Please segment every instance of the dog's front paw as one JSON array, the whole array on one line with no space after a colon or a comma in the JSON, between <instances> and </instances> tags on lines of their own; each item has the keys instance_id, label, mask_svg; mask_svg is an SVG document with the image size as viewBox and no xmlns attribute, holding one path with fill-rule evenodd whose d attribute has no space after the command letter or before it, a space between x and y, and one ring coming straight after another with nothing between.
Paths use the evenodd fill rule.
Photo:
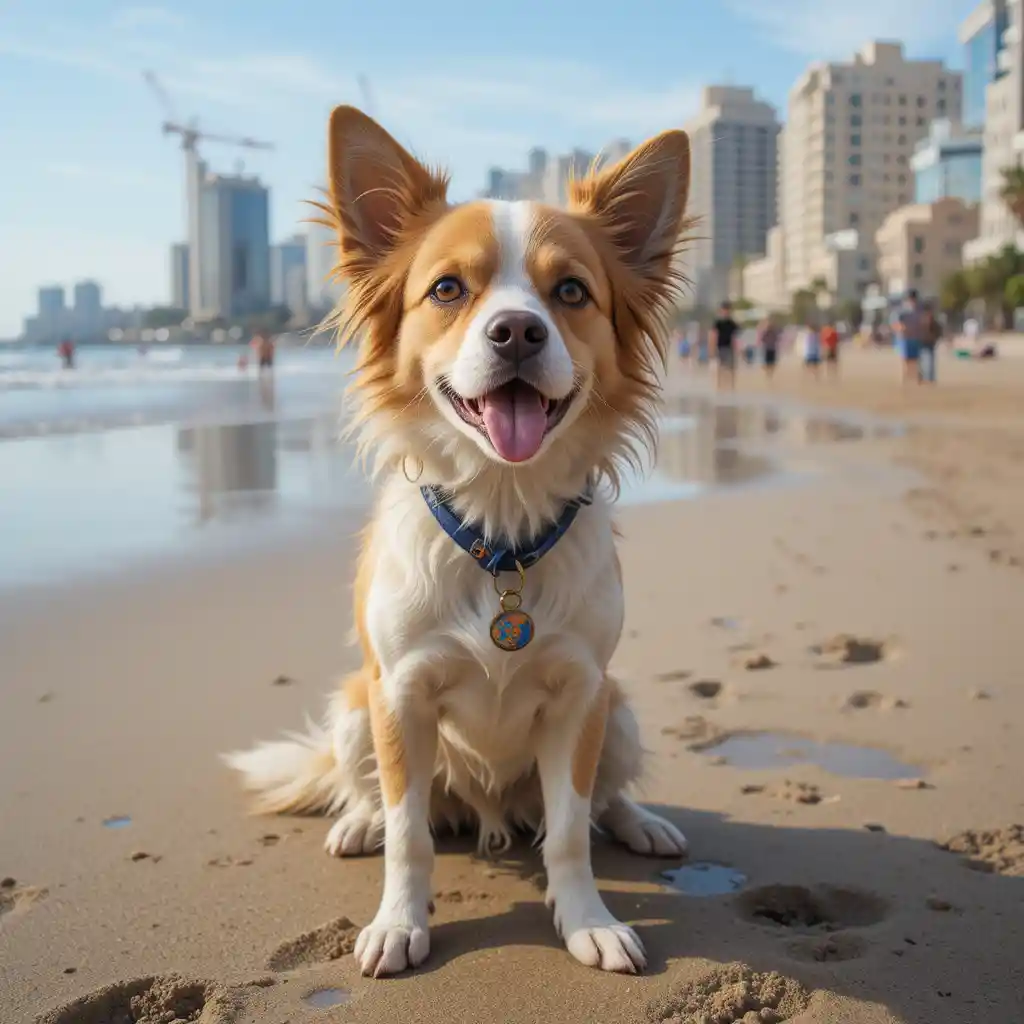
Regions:
<instances>
[{"instance_id":1,"label":"dog's front paw","mask_svg":"<svg viewBox=\"0 0 1024 1024\"><path fill-rule=\"evenodd\" d=\"M378 978L396 974L422 964L429 954L429 932L427 926L385 917L378 917L360 933L356 942L354 953L363 975Z\"/></svg>"},{"instance_id":2,"label":"dog's front paw","mask_svg":"<svg viewBox=\"0 0 1024 1024\"><path fill-rule=\"evenodd\" d=\"M605 926L579 928L565 936L566 945L572 956L584 965L611 972L636 974L646 967L646 955L642 944L632 928L617 922L613 921Z\"/></svg>"}]
</instances>

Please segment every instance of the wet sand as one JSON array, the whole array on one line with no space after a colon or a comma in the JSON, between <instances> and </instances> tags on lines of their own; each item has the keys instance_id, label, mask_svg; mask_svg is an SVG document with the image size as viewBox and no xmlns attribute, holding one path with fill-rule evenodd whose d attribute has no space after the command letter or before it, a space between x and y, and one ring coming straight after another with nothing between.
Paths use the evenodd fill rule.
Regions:
<instances>
[{"instance_id":1,"label":"wet sand","mask_svg":"<svg viewBox=\"0 0 1024 1024\"><path fill-rule=\"evenodd\" d=\"M957 1024L1024 1019L1024 835L1010 827L1024 821L1019 572L951 512L933 521L913 494L921 487L965 501L970 463L991 446L961 439L984 429L1009 438L1016 424L991 424L990 402L955 413L980 427L913 428L904 435L839 442L798 417L776 431L758 393L741 409L710 419L688 398L674 414L698 415L716 445L692 441L690 479L727 480L689 501L655 500L622 508L628 624L613 666L633 695L652 757L643 798L672 817L691 838L691 862L725 867L741 888L706 896L686 895L661 875L681 863L641 859L597 840L594 865L611 909L638 926L652 959L644 978L603 976L573 963L557 941L543 899L539 857L525 844L497 862L477 860L466 841L440 840L431 959L422 971L383 983L360 978L348 953L355 931L377 908L381 858L338 861L323 854L324 819L252 818L217 753L301 724L355 655L345 645L350 610L351 540L360 510L325 509L293 534L247 548L243 557L165 560L138 570L0 594L0 751L0 1021L93 1024L109 1021L481 1021L766 1021ZM1002 473L984 476L986 514L1009 525L1024 483L1001 461ZM813 401L865 409L856 358L847 381ZM775 389L787 400L804 391L785 366ZM940 468L931 470L915 447L926 439ZM738 470L766 462L782 471L765 475Z\"/></svg>"}]
</instances>

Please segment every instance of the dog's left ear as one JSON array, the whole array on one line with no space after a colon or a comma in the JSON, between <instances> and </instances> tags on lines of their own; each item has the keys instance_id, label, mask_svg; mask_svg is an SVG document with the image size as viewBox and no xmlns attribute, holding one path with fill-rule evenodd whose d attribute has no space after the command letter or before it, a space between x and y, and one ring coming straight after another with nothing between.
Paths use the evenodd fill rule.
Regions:
<instances>
[{"instance_id":1,"label":"dog's left ear","mask_svg":"<svg viewBox=\"0 0 1024 1024\"><path fill-rule=\"evenodd\" d=\"M651 284L669 280L686 221L686 211L690 181L690 145L688 136L683 130L670 130L651 138L612 167L570 184L570 209L595 217L609 233L623 263L634 273Z\"/></svg>"}]
</instances>

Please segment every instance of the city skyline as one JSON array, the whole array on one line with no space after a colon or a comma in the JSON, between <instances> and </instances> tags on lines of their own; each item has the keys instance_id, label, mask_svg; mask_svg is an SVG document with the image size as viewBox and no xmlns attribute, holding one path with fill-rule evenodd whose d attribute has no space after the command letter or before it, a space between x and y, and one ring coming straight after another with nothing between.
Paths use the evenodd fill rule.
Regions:
<instances>
[{"instance_id":1,"label":"city skyline","mask_svg":"<svg viewBox=\"0 0 1024 1024\"><path fill-rule=\"evenodd\" d=\"M429 55L452 43L450 26L420 5L399 2L386 19L317 2L303 19L283 19L270 3L254 3L243 20L207 13L193 0L169 8L95 3L87 20L70 0L56 0L44 16L25 2L14 3L0 29L0 87L19 94L18 114L6 132L19 159L0 170L0 216L7 244L1 253L0 337L13 337L34 306L37 288L49 282L96 278L115 305L168 302L169 247L185 235L181 149L159 133L162 112L140 77L144 67L160 74L183 117L197 114L204 129L264 137L278 146L272 154L245 154L245 172L258 174L272 190L271 237L276 243L303 229L322 173L325 114L338 101L366 106L357 77L369 75L372 113L421 157L446 163L453 170L453 199L467 199L484 188L489 166L520 166L533 145L559 153L579 148L597 151L617 136L639 141L647 134L681 124L695 112L703 84L749 85L783 114L789 88L811 60L847 56L869 38L902 38L910 56L928 56L962 67L956 28L974 5L970 0L906 0L900 5L869 0L857 4L779 0L768 10L747 0L727 0L696 20L676 9L609 11L581 23L577 15L526 2L513 20L486 12L457 28L460 56L441 66ZM237 154L211 143L200 151L215 171L234 172ZM502 61L490 58L500 37Z\"/></svg>"}]
</instances>

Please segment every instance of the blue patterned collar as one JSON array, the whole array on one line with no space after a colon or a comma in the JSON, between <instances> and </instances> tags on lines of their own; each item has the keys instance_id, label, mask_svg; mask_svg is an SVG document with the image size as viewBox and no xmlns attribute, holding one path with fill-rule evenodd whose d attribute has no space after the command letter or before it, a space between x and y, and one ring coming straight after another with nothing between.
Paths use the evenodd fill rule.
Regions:
<instances>
[{"instance_id":1,"label":"blue patterned collar","mask_svg":"<svg viewBox=\"0 0 1024 1024\"><path fill-rule=\"evenodd\" d=\"M578 497L565 504L557 520L538 536L523 546L505 541L488 544L477 527L462 520L442 490L429 486L421 486L420 490L432 514L446 534L460 547L474 558L481 567L492 574L517 571L517 563L524 569L531 567L550 551L571 526L581 507L593 504L593 485L588 483L586 490Z\"/></svg>"}]
</instances>

